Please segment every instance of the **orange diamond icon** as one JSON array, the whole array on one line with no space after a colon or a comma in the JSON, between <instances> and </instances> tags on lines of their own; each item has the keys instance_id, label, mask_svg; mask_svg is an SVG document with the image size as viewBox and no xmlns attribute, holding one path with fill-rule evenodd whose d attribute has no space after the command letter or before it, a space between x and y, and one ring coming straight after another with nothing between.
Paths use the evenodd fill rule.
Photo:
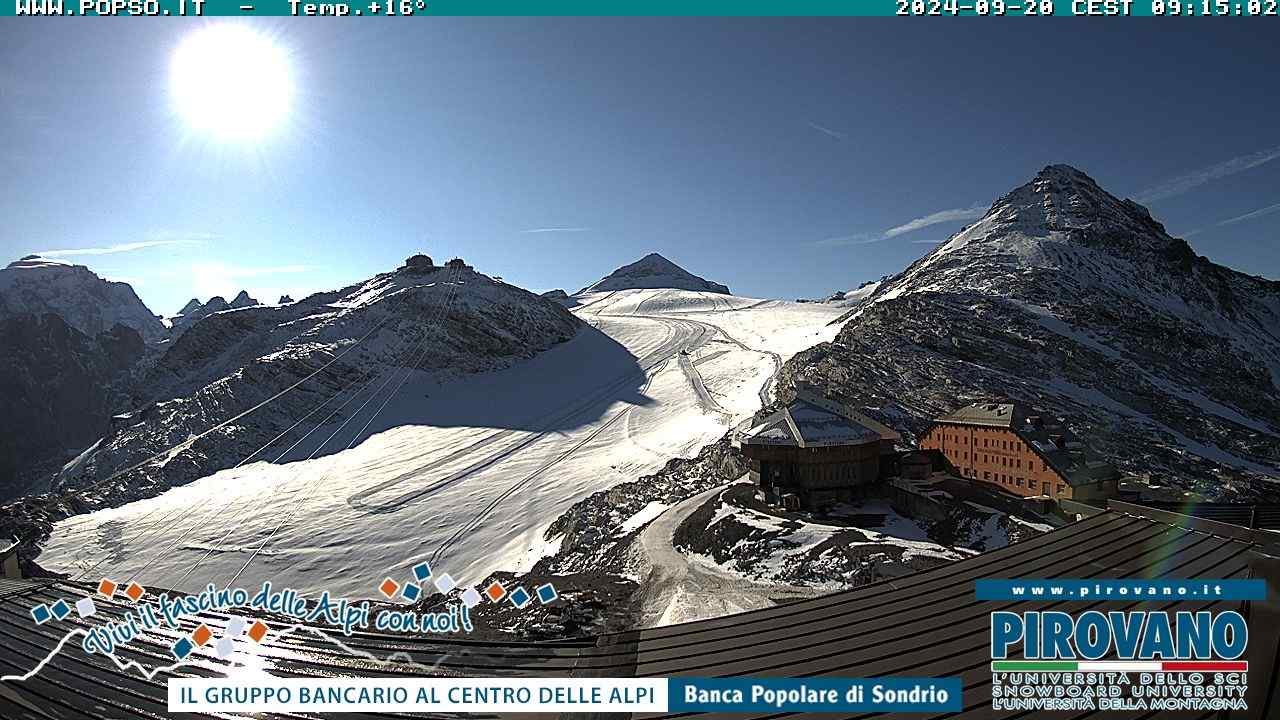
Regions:
<instances>
[{"instance_id":1,"label":"orange diamond icon","mask_svg":"<svg viewBox=\"0 0 1280 720\"><path fill-rule=\"evenodd\" d=\"M131 582L125 590L125 594L135 603L139 601L145 593L145 590L142 586L135 582Z\"/></svg>"},{"instance_id":2,"label":"orange diamond icon","mask_svg":"<svg viewBox=\"0 0 1280 720\"><path fill-rule=\"evenodd\" d=\"M193 632L191 636L192 639L197 646L203 646L208 643L212 637L213 633L206 625L202 623Z\"/></svg>"},{"instance_id":3,"label":"orange diamond icon","mask_svg":"<svg viewBox=\"0 0 1280 720\"><path fill-rule=\"evenodd\" d=\"M383 595L389 599L394 599L400 586L397 582L388 577L379 585L379 590Z\"/></svg>"},{"instance_id":4,"label":"orange diamond icon","mask_svg":"<svg viewBox=\"0 0 1280 720\"><path fill-rule=\"evenodd\" d=\"M260 643L265 636L268 630L268 626L264 623L260 621L256 621L249 629L247 633L252 640Z\"/></svg>"},{"instance_id":5,"label":"orange diamond icon","mask_svg":"<svg viewBox=\"0 0 1280 720\"><path fill-rule=\"evenodd\" d=\"M117 584L113 581L103 577L98 586L98 592L105 597L109 599L112 598L117 588Z\"/></svg>"},{"instance_id":6,"label":"orange diamond icon","mask_svg":"<svg viewBox=\"0 0 1280 720\"><path fill-rule=\"evenodd\" d=\"M507 592L501 583L495 581L487 587L484 591L491 601L496 602L500 601L507 593Z\"/></svg>"}]
</instances>

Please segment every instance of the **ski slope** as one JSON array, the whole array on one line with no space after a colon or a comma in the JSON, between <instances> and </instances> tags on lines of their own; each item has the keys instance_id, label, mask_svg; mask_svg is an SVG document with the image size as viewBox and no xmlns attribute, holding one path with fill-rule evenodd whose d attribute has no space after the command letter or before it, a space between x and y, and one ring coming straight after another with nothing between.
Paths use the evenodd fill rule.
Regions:
<instances>
[{"instance_id":1,"label":"ski slope","mask_svg":"<svg viewBox=\"0 0 1280 720\"><path fill-rule=\"evenodd\" d=\"M585 495L660 469L671 457L690 456L757 411L780 364L796 352L832 338L839 328L825 325L843 310L837 307L744 298L708 292L648 289L577 295L574 312L588 323L574 338L504 370L444 382L426 373L412 375L370 434L348 449L325 456L276 464L258 462L224 470L153 498L64 520L56 524L39 560L46 568L75 575L83 571L158 587L196 591L210 582L251 588L265 580L311 592L329 591L352 597L371 597L384 576L401 576L422 559L464 584L478 582L495 570L523 570L555 547L542 538L547 524Z\"/></svg>"}]
</instances>

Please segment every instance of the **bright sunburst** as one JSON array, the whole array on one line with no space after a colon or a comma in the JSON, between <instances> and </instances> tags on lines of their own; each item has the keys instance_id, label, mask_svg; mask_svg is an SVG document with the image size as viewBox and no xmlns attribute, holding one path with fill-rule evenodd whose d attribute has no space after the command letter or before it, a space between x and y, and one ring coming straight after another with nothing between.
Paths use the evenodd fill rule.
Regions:
<instances>
[{"instance_id":1,"label":"bright sunburst","mask_svg":"<svg viewBox=\"0 0 1280 720\"><path fill-rule=\"evenodd\" d=\"M241 25L223 24L207 27L195 32L180 45L173 58L171 70L171 90L178 111L193 129L209 133L223 140L241 141L260 139L279 123L288 111L292 91L286 54L267 37Z\"/></svg>"}]
</instances>

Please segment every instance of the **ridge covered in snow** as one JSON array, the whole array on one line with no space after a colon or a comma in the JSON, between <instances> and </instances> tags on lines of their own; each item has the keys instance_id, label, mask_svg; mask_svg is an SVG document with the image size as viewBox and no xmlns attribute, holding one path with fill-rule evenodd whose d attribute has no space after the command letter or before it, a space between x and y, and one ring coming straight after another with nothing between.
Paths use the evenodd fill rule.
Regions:
<instances>
[{"instance_id":1,"label":"ridge covered in snow","mask_svg":"<svg viewBox=\"0 0 1280 720\"><path fill-rule=\"evenodd\" d=\"M142 302L128 283L105 280L84 266L70 264L30 254L0 270L0 318L7 318L26 313L37 315L52 313L59 315L67 324L92 338L118 324L137 330L147 342L161 341L167 333L165 326Z\"/></svg>"},{"instance_id":2,"label":"ridge covered in snow","mask_svg":"<svg viewBox=\"0 0 1280 720\"><path fill-rule=\"evenodd\" d=\"M635 262L621 267L597 282L580 290L577 294L633 289L673 289L730 294L728 287L694 275L657 253L651 253Z\"/></svg>"}]
</instances>

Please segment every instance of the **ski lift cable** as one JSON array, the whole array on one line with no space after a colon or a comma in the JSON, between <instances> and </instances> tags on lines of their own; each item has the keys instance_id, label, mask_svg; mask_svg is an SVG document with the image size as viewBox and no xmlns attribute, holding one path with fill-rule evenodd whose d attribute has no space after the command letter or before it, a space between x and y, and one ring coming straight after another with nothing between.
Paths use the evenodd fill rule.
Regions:
<instances>
[{"instance_id":1,"label":"ski lift cable","mask_svg":"<svg viewBox=\"0 0 1280 720\"><path fill-rule=\"evenodd\" d=\"M309 496L304 496L303 500L294 504L293 510L281 520L263 540L241 567L224 583L224 588L237 580L279 532L282 527L298 514ZM406 367L399 383L369 421L371 423L389 402L390 398L397 395L418 363L425 355L429 334L425 332L420 344L422 348L416 360ZM456 282L452 287L440 314L440 319L445 319L456 295ZM305 493L329 476L329 472L322 472L304 489ZM354 445L360 435L356 434L348 445L348 449ZM394 379L394 372L387 380Z\"/></svg>"},{"instance_id":2,"label":"ski lift cable","mask_svg":"<svg viewBox=\"0 0 1280 720\"><path fill-rule=\"evenodd\" d=\"M216 552L216 545L223 542L236 530L243 524L246 516L241 515L239 519L227 530L223 534L215 543L215 547L208 549L203 556L202 556L175 581L175 584L179 584L192 574L206 560ZM315 448L304 460L308 460L312 459L337 435L345 428L347 424L360 415L363 410L377 395L381 393L382 387L369 396L361 406L328 437ZM373 373L362 388L344 403L343 406L330 413L330 415L311 432L313 432L323 427L340 411L348 405L355 399L363 394L367 389L373 385L375 381L381 378L381 374ZM407 360L410 355L416 352L421 343L414 347L412 351L407 350L401 357ZM302 441L300 440L280 455L277 459L286 455ZM262 488L257 495L252 498L246 498L243 502L259 497L266 493L266 488ZM426 336L426 330L432 323L428 322L424 328L424 341ZM299 477L301 477L301 473L296 473L292 479L295 480ZM355 439L359 437L358 433L353 439L351 444L354 445ZM382 386L385 387L389 383L390 377ZM395 376L393 369L391 377ZM281 488L277 487L272 490L278 490ZM236 502L233 498L230 503ZM434 321L435 315L430 319ZM177 543L175 542L171 547Z\"/></svg>"},{"instance_id":3,"label":"ski lift cable","mask_svg":"<svg viewBox=\"0 0 1280 720\"><path fill-rule=\"evenodd\" d=\"M362 337L306 376L266 399L245 410L210 427L198 434L193 434L183 441L127 468L115 472L103 479L84 488L77 488L78 492L92 491L124 475L137 470L164 457L169 456L200 439L266 406L310 380L318 375L361 344L375 333L381 326L377 325Z\"/></svg>"},{"instance_id":4,"label":"ski lift cable","mask_svg":"<svg viewBox=\"0 0 1280 720\"><path fill-rule=\"evenodd\" d=\"M388 315L357 340L311 373L270 397L240 413L209 428L198 435L193 435L184 441L128 468L116 472L100 481L80 490L80 492L90 491L157 460L171 454L205 436L270 404L318 375L371 337L390 321L392 316ZM358 380L347 381L336 393L327 398L287 429L240 461L231 469L238 468L272 445L349 388ZM186 506L179 506L152 522L152 527L161 527L161 523L179 512L186 510ZM79 579L99 568L107 558L106 557L82 571L72 579ZM141 517L138 522L144 522L159 509L159 505ZM303 440L312 433L314 429L303 436Z\"/></svg>"}]
</instances>

